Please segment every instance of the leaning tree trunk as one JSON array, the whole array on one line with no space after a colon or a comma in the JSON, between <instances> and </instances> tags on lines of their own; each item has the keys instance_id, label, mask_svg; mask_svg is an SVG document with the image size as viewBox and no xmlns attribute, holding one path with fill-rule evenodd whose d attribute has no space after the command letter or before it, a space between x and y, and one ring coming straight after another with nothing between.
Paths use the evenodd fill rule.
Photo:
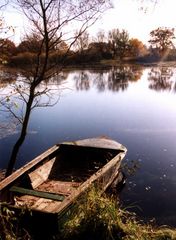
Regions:
<instances>
[{"instance_id":1,"label":"leaning tree trunk","mask_svg":"<svg viewBox=\"0 0 176 240\"><path fill-rule=\"evenodd\" d=\"M18 153L20 149L20 148L24 141L26 136L28 124L30 116L32 104L33 104L34 96L34 94L35 88L31 88L29 98L26 106L26 110L22 127L20 135L13 148L10 158L7 168L6 172L5 177L9 176L13 171L15 163L16 163Z\"/></svg>"}]
</instances>

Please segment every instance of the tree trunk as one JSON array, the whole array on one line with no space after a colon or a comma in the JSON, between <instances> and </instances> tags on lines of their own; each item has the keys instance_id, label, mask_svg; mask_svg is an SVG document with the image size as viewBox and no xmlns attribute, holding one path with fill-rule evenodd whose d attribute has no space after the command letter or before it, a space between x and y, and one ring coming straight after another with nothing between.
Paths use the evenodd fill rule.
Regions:
<instances>
[{"instance_id":1,"label":"tree trunk","mask_svg":"<svg viewBox=\"0 0 176 240\"><path fill-rule=\"evenodd\" d=\"M31 86L29 98L26 106L26 110L23 123L22 126L22 128L20 136L16 142L13 148L9 162L7 168L5 176L6 177L13 173L14 166L16 162L18 153L20 149L20 148L24 141L26 136L28 124L30 116L32 104L33 104L34 96L34 92L35 88Z\"/></svg>"}]
</instances>

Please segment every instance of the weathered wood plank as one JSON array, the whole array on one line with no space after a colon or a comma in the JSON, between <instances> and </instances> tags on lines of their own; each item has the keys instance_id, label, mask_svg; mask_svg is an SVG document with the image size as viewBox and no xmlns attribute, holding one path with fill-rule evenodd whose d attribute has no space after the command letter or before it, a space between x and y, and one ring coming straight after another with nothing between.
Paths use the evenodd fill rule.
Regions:
<instances>
[{"instance_id":1,"label":"weathered wood plank","mask_svg":"<svg viewBox=\"0 0 176 240\"><path fill-rule=\"evenodd\" d=\"M6 187L17 179L33 167L44 160L46 157L53 153L60 148L59 147L58 145L57 145L55 145L40 155L24 166L19 169L9 176L2 181L0 183L0 191Z\"/></svg>"},{"instance_id":2,"label":"weathered wood plank","mask_svg":"<svg viewBox=\"0 0 176 240\"><path fill-rule=\"evenodd\" d=\"M13 192L19 193L21 194L34 196L48 199L58 201L63 201L65 198L65 196L58 194L51 193L45 192L40 191L36 190L23 188L21 187L14 186L10 188L10 191Z\"/></svg>"},{"instance_id":3,"label":"weathered wood plank","mask_svg":"<svg viewBox=\"0 0 176 240\"><path fill-rule=\"evenodd\" d=\"M79 182L68 182L64 181L52 180L48 179L47 181L37 187L36 190L48 192L61 194L64 195L69 195L75 190L83 183Z\"/></svg>"},{"instance_id":4,"label":"weathered wood plank","mask_svg":"<svg viewBox=\"0 0 176 240\"><path fill-rule=\"evenodd\" d=\"M91 176L89 179L79 186L76 185L72 190L72 185L67 189L65 185L63 186L56 184L53 180L55 179L48 179L53 181L48 183L44 182L40 185L41 179L38 180L38 174L42 168L40 169L43 160L46 162L49 155L56 152L60 145L56 145L32 161L0 183L0 191L5 189L9 190L10 186L12 186L12 183L25 173L28 176L30 176L32 170L33 171L31 179L35 186L39 185L36 190L26 189L24 190L20 189L22 196L18 195L14 197L20 198L31 195L36 197L37 199L31 203L31 209L52 213L56 213L61 216L64 212L68 210L71 205L81 196L93 185L99 185L99 186L103 192L112 182L117 176L121 162L126 152L126 148L120 144L112 140L105 138L95 138L91 139L87 139L69 143L64 143L62 144L75 146L79 147L92 148L98 148L98 150L102 148L107 149L116 150L117 155L103 167ZM55 192L63 190L68 195L62 202L51 195L58 196L58 193ZM50 183L53 188L51 192L46 189L39 189L42 188L50 188ZM48 169L44 169L44 174L48 175ZM64 151L68 149L60 148ZM44 180L46 177L44 175ZM38 166L39 172L37 169ZM28 190L28 193L25 191ZM54 154L52 155L54 158ZM34 170L36 166L36 170ZM12 191L14 190L12 187Z\"/></svg>"},{"instance_id":5,"label":"weathered wood plank","mask_svg":"<svg viewBox=\"0 0 176 240\"><path fill-rule=\"evenodd\" d=\"M33 209L45 212L54 213L59 213L59 214L64 211L82 194L94 183L97 183L102 190L102 192L110 185L115 178L119 172L119 168L121 163L121 160L124 158L126 151L120 153L113 159L97 172L90 177L90 178L71 193L71 195L67 196L63 202L62 203L53 201L47 202L41 199L40 199L33 205L30 207Z\"/></svg>"},{"instance_id":6,"label":"weathered wood plank","mask_svg":"<svg viewBox=\"0 0 176 240\"><path fill-rule=\"evenodd\" d=\"M35 210L44 212L49 213L50 213L50 209L54 208L54 207L58 206L63 202L59 201L55 201L50 199L42 198L34 196L28 195L23 195L21 196L15 196L14 201L15 199L15 204L14 206L18 208L25 207L26 207L31 210Z\"/></svg>"},{"instance_id":7,"label":"weathered wood plank","mask_svg":"<svg viewBox=\"0 0 176 240\"><path fill-rule=\"evenodd\" d=\"M94 174L86 181L79 187L70 195L66 198L65 199L59 207L57 205L53 210L52 208L52 213L61 213L63 210L63 212L82 194L91 186L96 183L102 191L102 192L106 190L110 185L118 174L121 162L124 157L126 153L126 150L123 151L125 152L121 152L116 156L102 168L99 170Z\"/></svg>"},{"instance_id":8,"label":"weathered wood plank","mask_svg":"<svg viewBox=\"0 0 176 240\"><path fill-rule=\"evenodd\" d=\"M125 149L123 145L113 140L103 137L99 137L97 138L92 138L81 140L70 142L64 142L64 144L74 145L79 146L89 147L102 148L108 149L119 150L124 151Z\"/></svg>"},{"instance_id":9,"label":"weathered wood plank","mask_svg":"<svg viewBox=\"0 0 176 240\"><path fill-rule=\"evenodd\" d=\"M55 161L56 157L54 157L54 158L47 162L43 164L39 167L30 173L28 174L30 178L32 187L35 189L37 187L47 180L51 170Z\"/></svg>"},{"instance_id":10,"label":"weathered wood plank","mask_svg":"<svg viewBox=\"0 0 176 240\"><path fill-rule=\"evenodd\" d=\"M50 206L57 206L55 205L59 206L61 203L60 201L56 201L49 199L48 199L41 198L37 200L34 204L35 205L30 206L32 207L30 208L38 211L49 212L51 211L47 211L46 208L48 208Z\"/></svg>"}]
</instances>

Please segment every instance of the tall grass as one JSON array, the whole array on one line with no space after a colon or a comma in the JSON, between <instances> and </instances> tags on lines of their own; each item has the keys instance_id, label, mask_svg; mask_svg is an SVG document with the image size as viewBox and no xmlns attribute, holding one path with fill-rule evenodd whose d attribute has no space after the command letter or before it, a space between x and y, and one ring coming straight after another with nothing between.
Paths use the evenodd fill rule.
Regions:
<instances>
[{"instance_id":1,"label":"tall grass","mask_svg":"<svg viewBox=\"0 0 176 240\"><path fill-rule=\"evenodd\" d=\"M0 240L32 240L32 239L26 230L19 225L19 218L20 216L17 217L14 211L9 209L8 205L4 204L0 204Z\"/></svg>"},{"instance_id":2,"label":"tall grass","mask_svg":"<svg viewBox=\"0 0 176 240\"><path fill-rule=\"evenodd\" d=\"M153 226L144 224L136 220L136 215L120 208L118 203L112 198L100 194L100 192L93 189L88 193L86 198L82 203L77 205L77 210L73 213L71 217L63 226L60 237L57 239L87 239L91 240L98 239L114 240L118 239L129 240L165 240L176 239L176 230L171 228L163 227L158 228Z\"/></svg>"},{"instance_id":3,"label":"tall grass","mask_svg":"<svg viewBox=\"0 0 176 240\"><path fill-rule=\"evenodd\" d=\"M168 227L159 227L153 226L149 224L145 224L137 220L135 214L129 212L120 208L119 203L112 198L101 193L95 189L92 189L84 198L78 201L76 205L75 209L70 217L60 228L60 232L54 236L49 232L50 238L45 238L45 240L55 239L56 240L71 240L75 239L80 240L149 240L172 240L176 239L176 229L172 229ZM34 240L40 238L36 238L34 233L32 238L28 233L28 232L23 229L19 228L18 223L19 219L17 219L13 211L11 211L7 208L1 208L0 217L0 240Z\"/></svg>"}]
</instances>

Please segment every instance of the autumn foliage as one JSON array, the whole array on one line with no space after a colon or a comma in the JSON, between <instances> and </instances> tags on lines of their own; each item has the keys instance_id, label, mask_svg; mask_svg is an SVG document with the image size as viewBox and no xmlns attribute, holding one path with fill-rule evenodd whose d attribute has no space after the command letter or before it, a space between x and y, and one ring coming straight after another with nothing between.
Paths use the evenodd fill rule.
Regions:
<instances>
[{"instance_id":1,"label":"autumn foliage","mask_svg":"<svg viewBox=\"0 0 176 240\"><path fill-rule=\"evenodd\" d=\"M150 39L149 41L150 45L148 48L143 42L136 38L130 38L128 32L124 30L114 29L110 31L106 34L102 31L97 33L97 38L91 39L90 35L86 32L79 36L79 37L71 49L65 41L60 41L60 43L54 46L50 53L50 63L54 62L59 65L63 60L63 56L67 55L65 62L68 64L76 64L98 62L104 59L114 59L117 61L136 61L134 60L143 61L159 61L161 57L165 56L166 60L176 60L176 53L174 49L174 45L173 41L175 37L174 33L174 29L162 28L158 28L150 32ZM37 54L41 51L41 56L45 48L41 49L41 39L37 35L33 34L26 37L16 46L11 40L7 39L0 39L1 62L5 60L5 61L14 66L21 65L31 64L37 62Z\"/></svg>"}]
</instances>

